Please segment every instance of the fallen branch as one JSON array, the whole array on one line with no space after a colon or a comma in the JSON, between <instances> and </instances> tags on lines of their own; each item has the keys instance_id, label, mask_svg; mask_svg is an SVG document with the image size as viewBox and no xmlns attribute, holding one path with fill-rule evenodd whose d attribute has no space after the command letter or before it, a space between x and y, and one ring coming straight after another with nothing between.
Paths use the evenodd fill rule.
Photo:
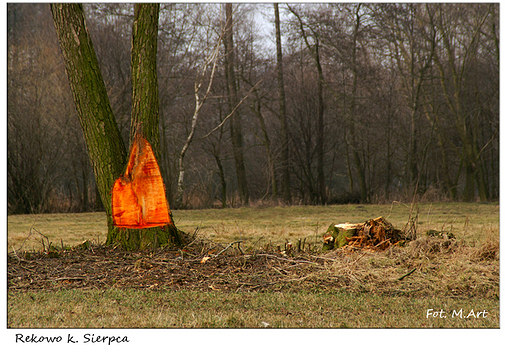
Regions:
<instances>
[{"instance_id":1,"label":"fallen branch","mask_svg":"<svg viewBox=\"0 0 520 345\"><path fill-rule=\"evenodd\" d=\"M381 242L375 246L373 247L376 248L381 245L385 243L390 242L390 239L386 239L386 240Z\"/></svg>"},{"instance_id":2,"label":"fallen branch","mask_svg":"<svg viewBox=\"0 0 520 345\"><path fill-rule=\"evenodd\" d=\"M281 260L296 263L302 263L313 264L317 265L317 263L309 261L303 260L294 260L281 257L275 255L262 253L254 254L254 255L259 256L263 256L270 257Z\"/></svg>"},{"instance_id":3,"label":"fallen branch","mask_svg":"<svg viewBox=\"0 0 520 345\"><path fill-rule=\"evenodd\" d=\"M239 249L242 253L243 254L242 250L240 248L240 242L241 244L242 240L237 240L239 241L235 241L231 243L226 247L218 253L217 254L212 256L213 258L217 257L228 249L233 245L237 243L239 244Z\"/></svg>"},{"instance_id":4,"label":"fallen branch","mask_svg":"<svg viewBox=\"0 0 520 345\"><path fill-rule=\"evenodd\" d=\"M400 281L404 279L406 277L410 275L417 270L416 269L415 267L414 269L413 269L396 280Z\"/></svg>"},{"instance_id":5,"label":"fallen branch","mask_svg":"<svg viewBox=\"0 0 520 345\"><path fill-rule=\"evenodd\" d=\"M84 280L87 278L85 277L58 277L56 278L52 278L41 280L44 281L55 281L72 280Z\"/></svg>"},{"instance_id":6,"label":"fallen branch","mask_svg":"<svg viewBox=\"0 0 520 345\"><path fill-rule=\"evenodd\" d=\"M335 259L322 256L320 256L310 255L310 257L317 259L323 260L327 260L335 262L338 260Z\"/></svg>"}]
</instances>

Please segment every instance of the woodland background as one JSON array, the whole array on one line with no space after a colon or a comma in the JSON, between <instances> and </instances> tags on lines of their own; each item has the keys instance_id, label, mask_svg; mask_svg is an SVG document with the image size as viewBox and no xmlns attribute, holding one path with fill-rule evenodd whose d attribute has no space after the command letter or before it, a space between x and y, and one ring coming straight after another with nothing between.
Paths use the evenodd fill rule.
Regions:
<instances>
[{"instance_id":1,"label":"woodland background","mask_svg":"<svg viewBox=\"0 0 520 345\"><path fill-rule=\"evenodd\" d=\"M230 93L225 74L225 50L221 44L210 96L201 109L193 140L185 156L185 187L181 204L177 203L178 156L190 132L195 105L194 83L202 80L203 88L209 84L209 74L200 71L219 39L225 16L222 4L161 4L157 60L160 104L160 164L171 206L179 208L233 207L248 204L296 204L379 203L397 201L491 201L499 198L499 4L446 4L279 4L283 63L284 95L280 93L273 4L234 4L234 40L237 98L242 101L233 116L240 118L249 201L239 197L229 120L217 127L229 114L228 100ZM8 213L79 212L102 210L48 4L8 4L8 48L7 185ZM128 147L130 146L132 4L84 4L88 28L93 40L113 110ZM285 97L285 112L280 104Z\"/></svg>"}]
</instances>

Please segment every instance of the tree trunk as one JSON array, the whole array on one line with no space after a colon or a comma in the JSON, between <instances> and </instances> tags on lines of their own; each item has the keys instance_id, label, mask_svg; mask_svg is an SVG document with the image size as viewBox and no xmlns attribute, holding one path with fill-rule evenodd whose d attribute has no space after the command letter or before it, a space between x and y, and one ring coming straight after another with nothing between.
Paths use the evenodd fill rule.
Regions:
<instances>
[{"instance_id":1,"label":"tree trunk","mask_svg":"<svg viewBox=\"0 0 520 345\"><path fill-rule=\"evenodd\" d=\"M197 124L200 111L202 107L209 95L212 87L218 58L221 41L219 40L214 49L203 65L197 73L197 77L195 81L194 95L195 97L195 107L191 123L191 129L179 155L178 162L179 171L177 183L177 193L175 199L175 204L176 208L180 208L184 207L184 194L185 188L184 184L185 168L185 159L186 153L193 139ZM212 66L210 78L205 94L201 97L199 94L207 69L211 64Z\"/></svg>"},{"instance_id":2,"label":"tree trunk","mask_svg":"<svg viewBox=\"0 0 520 345\"><path fill-rule=\"evenodd\" d=\"M487 202L489 199L489 187L487 184L488 179L486 179L483 166L480 162L479 164L478 173L477 171L478 182L479 198L481 202Z\"/></svg>"},{"instance_id":3,"label":"tree trunk","mask_svg":"<svg viewBox=\"0 0 520 345\"><path fill-rule=\"evenodd\" d=\"M177 183L177 188L174 205L175 208L184 208L184 196L185 188L184 184L185 168L185 156L191 142L193 138L196 126L198 120L198 116L200 107L198 101L192 118L191 129L189 134L183 146L179 155L178 162L178 170L179 168ZM198 99L198 95L196 93L196 99Z\"/></svg>"},{"instance_id":4,"label":"tree trunk","mask_svg":"<svg viewBox=\"0 0 520 345\"><path fill-rule=\"evenodd\" d=\"M261 111L261 100L257 95L256 100L256 106L253 110L257 117L259 121L263 139L262 140L263 144L265 148L268 161L268 165L270 180L271 180L272 200L275 201L278 199L278 187L276 173L275 165L275 161L270 138L269 137L267 129L264 118Z\"/></svg>"},{"instance_id":5,"label":"tree trunk","mask_svg":"<svg viewBox=\"0 0 520 345\"><path fill-rule=\"evenodd\" d=\"M472 202L474 201L475 193L476 167L473 162L467 162L463 165L465 165L465 177L466 179L463 194L463 200L466 202Z\"/></svg>"},{"instance_id":6,"label":"tree trunk","mask_svg":"<svg viewBox=\"0 0 520 345\"><path fill-rule=\"evenodd\" d=\"M322 204L326 204L327 200L325 180L324 169L324 113L325 109L323 91L323 86L324 78L321 64L320 60L319 47L319 41L316 36L315 56L315 60L318 73L318 134L317 143L318 165L317 167L318 171L318 190L320 202Z\"/></svg>"},{"instance_id":7,"label":"tree trunk","mask_svg":"<svg viewBox=\"0 0 520 345\"><path fill-rule=\"evenodd\" d=\"M283 58L281 42L280 23L278 4L274 3L276 36L277 58L277 74L279 93L279 100L280 114L282 138L282 186L283 199L286 204L291 204L290 176L289 165L289 132L287 120L286 102L284 82L283 71Z\"/></svg>"},{"instance_id":8,"label":"tree trunk","mask_svg":"<svg viewBox=\"0 0 520 345\"><path fill-rule=\"evenodd\" d=\"M159 10L159 4L134 4L134 17L132 35L131 67L132 77L132 111L130 140L133 140L139 126L142 134L149 141L155 154L156 158L161 157L160 151L159 130L159 105L157 75L157 45Z\"/></svg>"},{"instance_id":9,"label":"tree trunk","mask_svg":"<svg viewBox=\"0 0 520 345\"><path fill-rule=\"evenodd\" d=\"M159 105L156 58L157 54L158 21L159 17L159 4L134 4L134 18L132 32L131 68L132 72L132 97L131 140L134 140L136 134L140 132L149 142L156 158L161 157L159 131ZM107 244L120 245L127 250L139 250L149 248L155 248L171 244L182 244L177 230L173 223L164 229L158 227L142 229L129 229L109 228L109 233L107 237Z\"/></svg>"},{"instance_id":10,"label":"tree trunk","mask_svg":"<svg viewBox=\"0 0 520 345\"><path fill-rule=\"evenodd\" d=\"M362 160L359 147L361 146L357 141L358 134L354 126L354 117L357 107L357 93L358 79L357 56L357 49L358 37L361 21L359 12L362 5L358 5L356 13L354 32L352 36L352 51L351 53L352 69L353 78L349 106L350 119L348 128L349 130L349 137L347 143L352 149L354 158L354 162L359 180L361 197L361 203L368 203L368 193L366 181L365 165Z\"/></svg>"},{"instance_id":11,"label":"tree trunk","mask_svg":"<svg viewBox=\"0 0 520 345\"><path fill-rule=\"evenodd\" d=\"M214 152L213 154L217 164L219 171L218 173L220 178L222 191L222 208L226 208L227 206L227 185L225 177L225 172L219 156L218 152Z\"/></svg>"},{"instance_id":12,"label":"tree trunk","mask_svg":"<svg viewBox=\"0 0 520 345\"><path fill-rule=\"evenodd\" d=\"M231 3L226 3L225 6L226 15L225 36L226 66L226 74L228 87L229 103L229 111L234 113L231 118L230 127L233 150L239 195L241 199L242 204L246 206L249 204L249 198L243 152L243 143L240 117L238 109L234 109L238 105L237 88L235 74L234 50L233 37L233 9Z\"/></svg>"},{"instance_id":13,"label":"tree trunk","mask_svg":"<svg viewBox=\"0 0 520 345\"><path fill-rule=\"evenodd\" d=\"M107 215L108 228L112 228L111 203L111 189L114 182L124 169L126 159L124 142L117 126L109 101L89 32L87 31L82 4L51 4L51 9L57 34L62 52L68 77L86 144L89 157L95 173L96 181L101 199Z\"/></svg>"},{"instance_id":14,"label":"tree trunk","mask_svg":"<svg viewBox=\"0 0 520 345\"><path fill-rule=\"evenodd\" d=\"M424 113L427 119L432 127L435 134L437 138L437 145L440 151L441 155L441 162L440 166L442 177L442 182L444 185L445 190L449 193L451 200L458 200L458 193L457 189L458 181L458 177L453 182L449 173L450 172L448 160L448 155L447 148L445 143L444 134L438 127L438 122L439 114L436 113L435 107L433 103L435 101L429 96L425 94L426 102Z\"/></svg>"},{"instance_id":15,"label":"tree trunk","mask_svg":"<svg viewBox=\"0 0 520 345\"><path fill-rule=\"evenodd\" d=\"M135 250L174 242L181 245L181 240L176 228L173 224L164 231L157 228L124 231L114 227L112 216L111 192L114 182L125 169L126 152L123 140L116 123L108 98L90 36L87 30L82 4L52 4L51 9L67 72L91 162L95 172L96 182L107 216L108 233L106 244L116 244L127 250ZM139 102L133 102L136 109L131 116L134 124L142 123L142 131L151 142L155 142L158 151L158 106L143 104L147 98L157 94L157 88L153 89L153 82L144 82L138 77L145 74L144 79L151 77L142 68L152 68L144 63L140 72L135 74L138 78L133 81L137 90L135 96ZM134 42L133 51L139 52L139 44ZM142 29L150 35L151 30L145 25ZM134 29L143 27L141 23L134 23ZM148 88L141 86L147 83ZM144 11L140 14L145 14L150 12ZM136 20L143 17L136 16ZM149 74L156 75L155 71Z\"/></svg>"}]
</instances>

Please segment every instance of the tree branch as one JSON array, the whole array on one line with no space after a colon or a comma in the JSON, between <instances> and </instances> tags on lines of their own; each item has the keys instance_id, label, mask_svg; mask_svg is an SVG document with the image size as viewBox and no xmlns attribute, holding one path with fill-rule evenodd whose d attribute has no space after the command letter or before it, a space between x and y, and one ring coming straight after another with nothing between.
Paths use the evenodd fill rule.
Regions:
<instances>
[{"instance_id":1,"label":"tree branch","mask_svg":"<svg viewBox=\"0 0 520 345\"><path fill-rule=\"evenodd\" d=\"M221 120L223 121L200 139L204 139L211 135L214 132L223 126L228 119L235 113L238 108L251 94L255 89L263 80L263 78L258 81L242 99L238 103L234 108L223 120Z\"/></svg>"}]
</instances>

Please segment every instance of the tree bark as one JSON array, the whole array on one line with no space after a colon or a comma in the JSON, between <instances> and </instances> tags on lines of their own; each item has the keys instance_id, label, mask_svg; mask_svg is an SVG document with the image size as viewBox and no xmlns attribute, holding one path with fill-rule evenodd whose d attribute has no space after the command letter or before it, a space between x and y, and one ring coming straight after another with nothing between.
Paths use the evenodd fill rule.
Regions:
<instances>
[{"instance_id":1,"label":"tree bark","mask_svg":"<svg viewBox=\"0 0 520 345\"><path fill-rule=\"evenodd\" d=\"M283 58L281 41L280 22L278 3L274 3L274 4L276 39L277 55L277 76L279 92L279 97L280 117L282 137L282 187L283 199L286 204L291 204L290 176L289 153L289 132L287 119L286 102L283 71Z\"/></svg>"},{"instance_id":2,"label":"tree bark","mask_svg":"<svg viewBox=\"0 0 520 345\"><path fill-rule=\"evenodd\" d=\"M351 146L354 158L354 162L359 180L361 197L361 203L368 203L368 192L366 180L365 164L361 158L360 150L360 145L357 140L358 135L359 135L354 127L354 117L357 107L357 100L358 78L359 72L357 66L358 37L361 23L361 17L360 13L361 5L358 5L356 9L355 18L355 25L352 37L352 48L351 55L353 80L352 81L352 87L350 96L349 107L350 119L348 128L349 130L349 134L347 140L347 146Z\"/></svg>"},{"instance_id":3,"label":"tree bark","mask_svg":"<svg viewBox=\"0 0 520 345\"><path fill-rule=\"evenodd\" d=\"M200 69L197 73L194 87L195 107L191 123L191 129L179 155L178 162L179 173L177 183L177 193L175 199L175 207L180 208L184 207L184 194L185 188L184 184L185 168L185 159L186 153L193 139L197 125L200 111L210 93L212 86L216 69L221 44L221 40L219 39L213 50ZM212 66L209 82L205 92L202 97L199 94L205 76L208 68L211 64Z\"/></svg>"},{"instance_id":4,"label":"tree bark","mask_svg":"<svg viewBox=\"0 0 520 345\"><path fill-rule=\"evenodd\" d=\"M159 10L159 4L134 4L134 17L132 35L131 67L132 79L132 106L131 129L130 141L133 140L139 126L142 134L150 143L157 159L161 156L160 152L159 129L159 106L157 72L157 45Z\"/></svg>"},{"instance_id":5,"label":"tree bark","mask_svg":"<svg viewBox=\"0 0 520 345\"><path fill-rule=\"evenodd\" d=\"M147 229L129 229L124 231L114 227L112 216L111 193L114 182L125 169L126 159L125 146L110 105L90 36L87 29L82 4L52 4L51 9L67 72L91 162L95 172L96 182L107 216L108 233L106 244L111 245L118 245L127 250L137 250L169 243L181 244L181 239L173 223L164 231L157 228ZM157 99L156 72L143 71L155 63L155 56L153 62L147 61L139 67L135 74L134 87L136 100L132 116L133 131L137 130L137 124L142 123L141 129L148 140L155 143L158 151L158 105L145 104L146 101L158 103ZM137 37L149 37L151 32L148 12L137 10L142 16L137 15L133 28L138 30ZM142 43L134 42L133 49L141 58L132 61L142 62L147 59L142 52L150 47L141 48L140 44L148 45L145 38ZM149 80L155 74L155 83ZM151 96L152 101L146 99Z\"/></svg>"},{"instance_id":6,"label":"tree bark","mask_svg":"<svg viewBox=\"0 0 520 345\"><path fill-rule=\"evenodd\" d=\"M136 134L140 132L149 142L157 160L161 156L159 132L159 105L157 71L157 45L159 10L159 4L134 4L134 18L132 32L131 68L132 74L132 102L131 133L130 140L134 140ZM172 218L172 225L167 225L165 229L158 227L142 229L129 229L109 228L107 239L107 244L120 245L127 250L137 250L149 248L155 248L171 244L183 244Z\"/></svg>"},{"instance_id":7,"label":"tree bark","mask_svg":"<svg viewBox=\"0 0 520 345\"><path fill-rule=\"evenodd\" d=\"M272 200L275 201L278 199L278 186L275 165L274 152L273 154L272 146L267 129L264 118L262 114L261 107L261 100L257 94L255 105L253 111L256 115L258 119L260 124L260 128L262 132L262 142L265 148L268 161L269 176L271 181Z\"/></svg>"},{"instance_id":8,"label":"tree bark","mask_svg":"<svg viewBox=\"0 0 520 345\"><path fill-rule=\"evenodd\" d=\"M324 78L321 64L320 60L319 45L319 41L316 36L315 57L316 65L318 73L318 134L317 143L318 165L317 167L318 171L318 187L320 202L323 205L327 203L326 187L325 183L324 166L324 114L325 108L323 92L323 88Z\"/></svg>"},{"instance_id":9,"label":"tree bark","mask_svg":"<svg viewBox=\"0 0 520 345\"><path fill-rule=\"evenodd\" d=\"M126 160L125 147L122 137L118 129L109 101L89 32L87 31L82 4L51 4L51 9L57 34L62 52L68 77L86 144L89 157L95 173L96 181L101 199L107 215L107 219L109 230L112 226L111 205L111 189L114 182L124 169Z\"/></svg>"},{"instance_id":10,"label":"tree bark","mask_svg":"<svg viewBox=\"0 0 520 345\"><path fill-rule=\"evenodd\" d=\"M237 89L235 73L234 49L233 36L233 10L231 2L225 4L226 18L225 33L226 69L226 73L229 99L228 103L230 113L235 111L231 118L230 127L237 180L239 196L243 205L247 206L249 203L249 198L243 152L243 142L241 126L241 121L238 109L234 110L238 104Z\"/></svg>"}]
</instances>

